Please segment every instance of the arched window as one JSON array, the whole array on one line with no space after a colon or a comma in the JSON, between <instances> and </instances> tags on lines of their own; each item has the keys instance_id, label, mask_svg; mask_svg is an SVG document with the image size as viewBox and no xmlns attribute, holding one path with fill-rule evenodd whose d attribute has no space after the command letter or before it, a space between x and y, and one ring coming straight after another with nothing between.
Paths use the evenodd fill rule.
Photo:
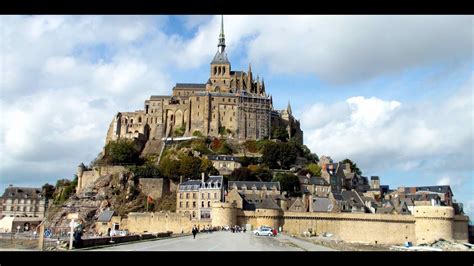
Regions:
<instances>
[{"instance_id":1,"label":"arched window","mask_svg":"<svg viewBox=\"0 0 474 266\"><path fill-rule=\"evenodd\" d=\"M214 67L214 75L218 74L217 73L217 67Z\"/></svg>"},{"instance_id":2,"label":"arched window","mask_svg":"<svg viewBox=\"0 0 474 266\"><path fill-rule=\"evenodd\" d=\"M130 119L130 123L133 124L133 119Z\"/></svg>"},{"instance_id":3,"label":"arched window","mask_svg":"<svg viewBox=\"0 0 474 266\"><path fill-rule=\"evenodd\" d=\"M208 201L208 207L212 207L210 205L212 204L210 203L212 202Z\"/></svg>"},{"instance_id":4,"label":"arched window","mask_svg":"<svg viewBox=\"0 0 474 266\"><path fill-rule=\"evenodd\" d=\"M223 71L222 74L224 75L226 71L226 67L223 67Z\"/></svg>"},{"instance_id":5,"label":"arched window","mask_svg":"<svg viewBox=\"0 0 474 266\"><path fill-rule=\"evenodd\" d=\"M142 118L140 116L138 119L138 123L141 123L142 122Z\"/></svg>"},{"instance_id":6,"label":"arched window","mask_svg":"<svg viewBox=\"0 0 474 266\"><path fill-rule=\"evenodd\" d=\"M204 201L202 201L202 205L201 205L204 209L205 206Z\"/></svg>"}]
</instances>

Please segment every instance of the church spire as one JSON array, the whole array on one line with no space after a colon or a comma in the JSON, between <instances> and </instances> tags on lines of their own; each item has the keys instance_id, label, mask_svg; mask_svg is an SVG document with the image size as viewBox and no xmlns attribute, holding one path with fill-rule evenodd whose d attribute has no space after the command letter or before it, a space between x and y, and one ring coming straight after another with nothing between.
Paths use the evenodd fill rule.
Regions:
<instances>
[{"instance_id":1,"label":"church spire","mask_svg":"<svg viewBox=\"0 0 474 266\"><path fill-rule=\"evenodd\" d=\"M220 54L221 53L223 53L225 49L225 39L224 30L223 15L221 15L221 27L219 36L219 40L218 45Z\"/></svg>"},{"instance_id":2,"label":"church spire","mask_svg":"<svg viewBox=\"0 0 474 266\"><path fill-rule=\"evenodd\" d=\"M291 116L292 112L291 105L290 106L290 101L288 101L287 111Z\"/></svg>"}]
</instances>

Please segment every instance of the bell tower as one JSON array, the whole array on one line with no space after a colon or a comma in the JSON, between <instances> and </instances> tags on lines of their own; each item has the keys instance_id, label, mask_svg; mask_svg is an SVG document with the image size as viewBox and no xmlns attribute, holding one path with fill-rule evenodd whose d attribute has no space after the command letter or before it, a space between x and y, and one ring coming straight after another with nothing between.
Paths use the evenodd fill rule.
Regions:
<instances>
[{"instance_id":1,"label":"bell tower","mask_svg":"<svg viewBox=\"0 0 474 266\"><path fill-rule=\"evenodd\" d=\"M211 63L210 74L211 87L211 91L218 92L228 92L230 88L231 77L230 73L231 69L231 65L227 57L225 50L226 45L225 44L224 26L223 21L223 16L221 16L221 25L219 37L218 42L218 50L215 55Z\"/></svg>"}]
</instances>

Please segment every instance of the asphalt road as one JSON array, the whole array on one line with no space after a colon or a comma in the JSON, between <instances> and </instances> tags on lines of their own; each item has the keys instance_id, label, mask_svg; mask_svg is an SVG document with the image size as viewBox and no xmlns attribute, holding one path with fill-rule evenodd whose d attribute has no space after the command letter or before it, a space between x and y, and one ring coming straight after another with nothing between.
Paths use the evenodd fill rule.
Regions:
<instances>
[{"instance_id":1,"label":"asphalt road","mask_svg":"<svg viewBox=\"0 0 474 266\"><path fill-rule=\"evenodd\" d=\"M311 243L306 241L283 235L278 235L277 237L259 236L254 236L251 232L241 233L235 233L224 231L210 233L199 233L194 240L192 236L186 236L159 240L117 245L103 248L93 249L93 251L331 251L331 249Z\"/></svg>"}]
</instances>

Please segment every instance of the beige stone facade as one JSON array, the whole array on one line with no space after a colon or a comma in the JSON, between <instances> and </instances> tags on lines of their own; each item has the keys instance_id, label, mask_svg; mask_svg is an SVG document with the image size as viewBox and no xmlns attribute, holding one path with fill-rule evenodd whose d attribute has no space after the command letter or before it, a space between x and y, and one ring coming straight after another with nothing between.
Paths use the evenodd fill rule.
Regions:
<instances>
[{"instance_id":1,"label":"beige stone facade","mask_svg":"<svg viewBox=\"0 0 474 266\"><path fill-rule=\"evenodd\" d=\"M192 218L193 219L211 219L211 212L212 204L215 203L222 202L224 198L223 191L223 176L210 176L206 181L203 176L202 180L188 180L178 185L176 211L179 213L190 213Z\"/></svg>"},{"instance_id":2,"label":"beige stone facade","mask_svg":"<svg viewBox=\"0 0 474 266\"><path fill-rule=\"evenodd\" d=\"M240 140L268 138L271 134L271 130L277 126L283 126L288 130L290 137L294 137L302 143L303 137L299 122L292 115L291 108L281 111L274 110L272 97L266 91L264 81L254 77L250 65L247 72L233 70L225 52L225 41L223 31L219 41L219 49L210 65L210 76L206 83L193 84L177 83L172 90L172 96L151 96L144 104L144 109L133 112L118 112L110 123L106 141L115 140L123 138L150 141L178 135L191 136L197 131L206 136L218 137L223 134Z\"/></svg>"},{"instance_id":3,"label":"beige stone facade","mask_svg":"<svg viewBox=\"0 0 474 266\"><path fill-rule=\"evenodd\" d=\"M2 207L2 217L31 217L44 218L47 210L47 200L41 190L41 188L31 188L15 187L11 186L6 188L4 193L0 199Z\"/></svg>"}]
</instances>

